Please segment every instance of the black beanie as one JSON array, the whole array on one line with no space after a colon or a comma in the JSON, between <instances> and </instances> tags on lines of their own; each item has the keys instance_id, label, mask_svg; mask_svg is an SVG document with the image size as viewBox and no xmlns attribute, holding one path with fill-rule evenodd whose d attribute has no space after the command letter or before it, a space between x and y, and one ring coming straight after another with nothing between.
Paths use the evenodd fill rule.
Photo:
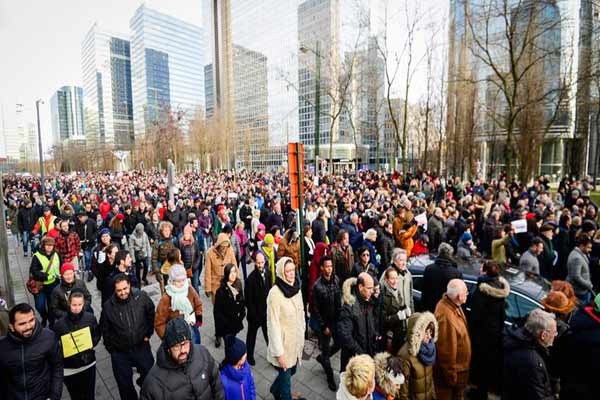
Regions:
<instances>
[{"instance_id":1,"label":"black beanie","mask_svg":"<svg viewBox=\"0 0 600 400\"><path fill-rule=\"evenodd\" d=\"M241 359L246 352L246 344L241 340L231 335L229 335L224 338L225 348L225 360L227 364L234 365Z\"/></svg>"},{"instance_id":2,"label":"black beanie","mask_svg":"<svg viewBox=\"0 0 600 400\"><path fill-rule=\"evenodd\" d=\"M189 325L183 318L176 318L168 321L165 332L164 341L165 349L169 349L175 345L183 342L187 340L191 340L191 333Z\"/></svg>"}]
</instances>

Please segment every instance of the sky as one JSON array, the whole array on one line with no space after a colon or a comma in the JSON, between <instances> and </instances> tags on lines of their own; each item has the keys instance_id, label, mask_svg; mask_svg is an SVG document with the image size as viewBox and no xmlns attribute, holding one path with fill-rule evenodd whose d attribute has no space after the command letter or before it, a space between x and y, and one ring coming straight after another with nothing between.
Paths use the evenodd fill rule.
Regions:
<instances>
[{"instance_id":1,"label":"sky","mask_svg":"<svg viewBox=\"0 0 600 400\"><path fill-rule=\"evenodd\" d=\"M24 104L27 122L35 122L35 99L42 99L45 103L40 109L43 140L45 149L49 148L51 134L50 111L50 98L59 87L66 85L82 86L81 59L81 42L93 23L97 22L106 29L125 33L129 33L129 20L135 11L144 1L136 0L0 0L0 53L2 57L0 64L0 103L4 105L5 116L8 110L13 110L16 103ZM145 4L149 7L197 25L202 25L202 0L146 0ZM422 8L443 10L447 0L426 0L422 3L405 0L410 4L421 4ZM391 7L396 7L404 1L398 0L370 0L374 1L388 1ZM402 37L401 28L395 26L395 33L390 37ZM400 9L395 9L392 14L399 15ZM434 12L438 17L444 13Z\"/></svg>"}]
</instances>

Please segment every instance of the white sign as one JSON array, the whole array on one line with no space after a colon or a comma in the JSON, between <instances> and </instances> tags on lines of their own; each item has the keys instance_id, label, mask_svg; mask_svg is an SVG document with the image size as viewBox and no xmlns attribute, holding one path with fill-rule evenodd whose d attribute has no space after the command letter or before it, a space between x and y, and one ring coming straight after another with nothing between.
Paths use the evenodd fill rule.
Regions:
<instances>
[{"instance_id":1,"label":"white sign","mask_svg":"<svg viewBox=\"0 0 600 400\"><path fill-rule=\"evenodd\" d=\"M518 220L512 221L511 224L516 234L517 233L522 233L527 232L527 224L526 219L520 219Z\"/></svg>"},{"instance_id":2,"label":"white sign","mask_svg":"<svg viewBox=\"0 0 600 400\"><path fill-rule=\"evenodd\" d=\"M424 212L416 216L415 217L415 221L416 221L418 226L424 226L424 229L427 230L427 219L426 212Z\"/></svg>"}]
</instances>

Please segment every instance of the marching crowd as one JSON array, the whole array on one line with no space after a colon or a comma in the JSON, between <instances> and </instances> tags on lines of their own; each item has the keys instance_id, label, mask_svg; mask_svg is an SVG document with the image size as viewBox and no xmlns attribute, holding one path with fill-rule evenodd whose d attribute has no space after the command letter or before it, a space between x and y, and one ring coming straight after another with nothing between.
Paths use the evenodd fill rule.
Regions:
<instances>
[{"instance_id":1,"label":"marching crowd","mask_svg":"<svg viewBox=\"0 0 600 400\"><path fill-rule=\"evenodd\" d=\"M292 208L286 174L237 171L180 174L171 188L165 175L157 171L58 174L46 180L44 194L37 178L7 175L3 181L8 227L30 263L27 287L36 299L33 306L21 302L10 309L0 300L0 399L61 399L64 383L72 399L94 399L96 372L95 347L101 342L108 352L121 399L257 399L252 371L259 328L267 348L266 359L278 373L269 390L276 400L302 399L302 395L292 391L292 380L300 366L307 338L317 337L320 353L315 360L322 366L331 395L323 396L338 399L485 399L493 392L505 399L598 399L593 379L600 366L600 234L590 179L562 179L554 190L543 175L528 185L502 175L494 180L446 178L422 172L414 175L368 171L348 172L305 180L302 224ZM547 292L521 324L508 324L506 313L511 286L504 275L510 268L538 278ZM431 257L422 278L419 302L415 303L411 261ZM472 289L465 282L460 261L480 263L480 275ZM212 302L215 336L209 338L202 330L204 301ZM216 361L201 343L208 340L225 349L223 360ZM157 283L162 295L156 307L142 287ZM100 291L102 304L92 304L91 283ZM149 341L154 333L163 341L155 354ZM340 351L340 366L330 361ZM246 340L238 337L246 324Z\"/></svg>"}]
</instances>

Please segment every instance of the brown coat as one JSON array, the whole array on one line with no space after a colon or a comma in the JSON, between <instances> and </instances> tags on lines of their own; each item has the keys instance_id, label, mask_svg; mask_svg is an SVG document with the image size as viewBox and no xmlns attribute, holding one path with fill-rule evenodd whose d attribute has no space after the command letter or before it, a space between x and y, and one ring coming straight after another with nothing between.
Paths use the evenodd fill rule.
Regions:
<instances>
[{"instance_id":1,"label":"brown coat","mask_svg":"<svg viewBox=\"0 0 600 400\"><path fill-rule=\"evenodd\" d=\"M162 339L165 333L167 323L172 319L183 316L179 311L173 311L171 308L171 297L166 293L164 293L159 301L155 315L154 326L157 335ZM192 305L197 321L199 316L202 316L203 309L200 297L193 287L190 285L188 289L188 293L187 297Z\"/></svg>"},{"instance_id":2,"label":"brown coat","mask_svg":"<svg viewBox=\"0 0 600 400\"><path fill-rule=\"evenodd\" d=\"M229 243L228 235L224 233L220 233L218 236L214 246L209 249L206 254L205 269L205 291L215 294L217 289L220 287L225 265L230 264L230 263L237 266L235 255L233 248L229 245L226 249L225 254L221 254L217 249L221 243L225 242Z\"/></svg>"},{"instance_id":3,"label":"brown coat","mask_svg":"<svg viewBox=\"0 0 600 400\"><path fill-rule=\"evenodd\" d=\"M394 238L396 243L396 247L402 247L402 233L405 224L411 222L414 218L414 214L410 211L404 211L404 214L398 213L394 219L392 225Z\"/></svg>"},{"instance_id":4,"label":"brown coat","mask_svg":"<svg viewBox=\"0 0 600 400\"><path fill-rule=\"evenodd\" d=\"M297 269L300 267L300 241L296 240L293 244L289 244L289 242L283 237L278 246L277 253L277 259L281 259L283 257L288 257L292 258Z\"/></svg>"},{"instance_id":5,"label":"brown coat","mask_svg":"<svg viewBox=\"0 0 600 400\"><path fill-rule=\"evenodd\" d=\"M437 305L435 311L435 316L439 325L439 338L437 344L437 357L434 369L434 376L436 387L463 387L467 385L471 358L471 345L466 318L461 306L455 305L445 294Z\"/></svg>"},{"instance_id":6,"label":"brown coat","mask_svg":"<svg viewBox=\"0 0 600 400\"><path fill-rule=\"evenodd\" d=\"M402 360L403 375L405 376L405 383L401 386L398 399L403 400L431 400L435 398L435 389L433 377L433 366L425 366L417 357L427 328L430 323L434 325L434 336L432 340L436 341L438 330L436 321L434 316L431 312L414 313L409 319L407 340L399 351L398 355Z\"/></svg>"}]
</instances>

